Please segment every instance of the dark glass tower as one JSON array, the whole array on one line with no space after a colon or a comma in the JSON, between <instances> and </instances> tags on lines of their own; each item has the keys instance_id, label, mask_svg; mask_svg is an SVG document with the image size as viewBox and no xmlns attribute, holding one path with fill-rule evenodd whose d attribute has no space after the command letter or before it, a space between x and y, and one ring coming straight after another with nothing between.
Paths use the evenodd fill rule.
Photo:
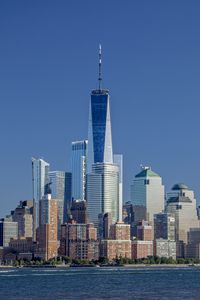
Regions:
<instances>
[{"instance_id":1,"label":"dark glass tower","mask_svg":"<svg viewBox=\"0 0 200 300\"><path fill-rule=\"evenodd\" d=\"M101 85L102 81L101 70L101 46L99 46L99 89L92 91L91 96L90 108L89 117L88 145L88 172L91 172L93 162L94 163L113 163L112 138L111 128L110 113L110 106L109 91L102 89Z\"/></svg>"}]
</instances>

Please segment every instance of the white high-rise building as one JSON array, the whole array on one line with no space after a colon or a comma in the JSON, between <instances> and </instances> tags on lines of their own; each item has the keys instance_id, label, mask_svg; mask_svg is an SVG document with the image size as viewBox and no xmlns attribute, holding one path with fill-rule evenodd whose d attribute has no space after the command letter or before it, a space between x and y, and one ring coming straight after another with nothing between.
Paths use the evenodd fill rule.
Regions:
<instances>
[{"instance_id":1,"label":"white high-rise building","mask_svg":"<svg viewBox=\"0 0 200 300\"><path fill-rule=\"evenodd\" d=\"M154 214L161 213L164 209L164 186L162 183L162 179L159 175L152 171L150 167L143 167L140 173L136 175L131 186L131 201L133 205L134 215L134 219L135 223L142 220L147 220L153 227Z\"/></svg>"},{"instance_id":2,"label":"white high-rise building","mask_svg":"<svg viewBox=\"0 0 200 300\"><path fill-rule=\"evenodd\" d=\"M88 143L87 139L82 141L78 141L72 142L71 159L71 167L70 167L72 175L72 198L77 199L85 200L86 198L86 178L87 158L87 151Z\"/></svg>"},{"instance_id":3,"label":"white high-rise building","mask_svg":"<svg viewBox=\"0 0 200 300\"><path fill-rule=\"evenodd\" d=\"M89 219L90 222L94 223L97 228L98 225L98 218L99 214L111 213L112 223L118 222L119 216L119 169L117 165L102 163L97 163L92 165L92 173L87 175L87 204Z\"/></svg>"},{"instance_id":4,"label":"white high-rise building","mask_svg":"<svg viewBox=\"0 0 200 300\"><path fill-rule=\"evenodd\" d=\"M199 227L199 222L197 213L196 202L193 191L189 189L186 185L181 183L182 184L175 184L172 189L172 190L168 195L166 206L166 212L170 213L175 219L175 237L177 244L177 253L178 257L182 257L185 255L184 246L188 241L188 233L192 227L193 228Z\"/></svg>"},{"instance_id":5,"label":"white high-rise building","mask_svg":"<svg viewBox=\"0 0 200 300\"><path fill-rule=\"evenodd\" d=\"M57 200L58 208L58 239L60 239L61 225L62 223L63 225L64 206L65 194L65 172L63 171L50 171L49 173L49 177L51 184L52 198Z\"/></svg>"},{"instance_id":6,"label":"white high-rise building","mask_svg":"<svg viewBox=\"0 0 200 300\"><path fill-rule=\"evenodd\" d=\"M50 164L40 158L32 158L32 184L33 192L34 212L34 217L33 236L35 239L36 230L39 224L39 202L43 197L45 193L45 186L49 181L49 175L48 177L49 169Z\"/></svg>"},{"instance_id":7,"label":"white high-rise building","mask_svg":"<svg viewBox=\"0 0 200 300\"><path fill-rule=\"evenodd\" d=\"M122 216L123 200L123 155L121 154L115 154L113 155L114 163L115 164L119 167L119 220L117 221L122 221Z\"/></svg>"}]
</instances>

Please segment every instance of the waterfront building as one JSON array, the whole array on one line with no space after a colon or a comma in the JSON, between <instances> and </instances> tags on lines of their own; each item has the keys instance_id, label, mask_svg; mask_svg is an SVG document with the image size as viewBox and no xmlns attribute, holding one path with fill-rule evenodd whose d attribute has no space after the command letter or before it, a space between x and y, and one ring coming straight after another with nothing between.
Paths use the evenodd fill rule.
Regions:
<instances>
[{"instance_id":1,"label":"waterfront building","mask_svg":"<svg viewBox=\"0 0 200 300\"><path fill-rule=\"evenodd\" d=\"M164 211L164 187L162 183L162 178L148 167L143 167L140 173L136 175L131 186L131 201L133 205L134 215L134 220L135 224L142 220L147 220L153 227L154 214Z\"/></svg>"},{"instance_id":2,"label":"waterfront building","mask_svg":"<svg viewBox=\"0 0 200 300\"><path fill-rule=\"evenodd\" d=\"M65 180L66 173L63 171L50 171L49 174L49 179L51 183L52 198L57 200L58 208L58 239L60 239L61 224L63 224L64 209L65 191L65 184L66 178Z\"/></svg>"},{"instance_id":3,"label":"waterfront building","mask_svg":"<svg viewBox=\"0 0 200 300\"><path fill-rule=\"evenodd\" d=\"M110 260L122 257L131 258L131 250L130 229L130 225L126 224L122 222L118 222L116 223L111 225L110 228L110 237L107 239L102 239L100 242L100 256L108 258Z\"/></svg>"},{"instance_id":4,"label":"waterfront building","mask_svg":"<svg viewBox=\"0 0 200 300\"><path fill-rule=\"evenodd\" d=\"M72 183L72 198L75 199L85 200L86 198L86 183L87 153L88 143L87 139L82 141L78 141L72 142L71 153L71 163Z\"/></svg>"},{"instance_id":5,"label":"waterfront building","mask_svg":"<svg viewBox=\"0 0 200 300\"><path fill-rule=\"evenodd\" d=\"M175 240L175 218L171 215L168 213L160 213L154 215L154 238L157 239L161 239L159 238L170 240Z\"/></svg>"},{"instance_id":6,"label":"waterfront building","mask_svg":"<svg viewBox=\"0 0 200 300\"><path fill-rule=\"evenodd\" d=\"M147 240L133 240L131 246L132 255L132 259L138 259L147 258L149 256L153 256L153 241Z\"/></svg>"},{"instance_id":7,"label":"waterfront building","mask_svg":"<svg viewBox=\"0 0 200 300\"><path fill-rule=\"evenodd\" d=\"M175 260L176 258L176 242L171 240L164 239L160 238L162 239L155 239L154 242L154 256L169 258L171 257L172 258Z\"/></svg>"},{"instance_id":8,"label":"waterfront building","mask_svg":"<svg viewBox=\"0 0 200 300\"><path fill-rule=\"evenodd\" d=\"M177 243L177 256L180 257L184 257L185 255L185 246L188 242L188 233L190 229L191 228L195 228L199 227L199 223L198 218L196 206L196 201L193 197L191 198L188 196L192 194L191 193L186 185L183 186L182 184L177 184L176 187L176 191L178 191L178 194L168 198L166 205L166 212L170 213L175 219L175 240Z\"/></svg>"},{"instance_id":9,"label":"waterfront building","mask_svg":"<svg viewBox=\"0 0 200 300\"><path fill-rule=\"evenodd\" d=\"M51 198L51 190L48 183L47 183L46 188L45 195L39 203L40 205L39 228L38 231L38 239L39 245L37 250L38 254L38 256L46 260L50 260L49 259L57 256L58 244L58 237L57 235L58 231L57 227L58 219L58 209L57 200Z\"/></svg>"},{"instance_id":10,"label":"waterfront building","mask_svg":"<svg viewBox=\"0 0 200 300\"><path fill-rule=\"evenodd\" d=\"M95 163L92 167L92 173L87 175L87 203L89 218L90 222L94 223L96 227L98 227L99 219L98 220L99 214L111 213L112 217L112 223L118 222L119 218L119 173L118 166L116 165L105 163Z\"/></svg>"},{"instance_id":11,"label":"waterfront building","mask_svg":"<svg viewBox=\"0 0 200 300\"><path fill-rule=\"evenodd\" d=\"M38 228L39 224L39 202L43 197L45 193L45 187L46 185L49 181L49 174L48 176L49 170L49 163L40 158L32 158L32 187L33 191L34 211L34 215L33 222L34 220L33 229L33 234L34 240L36 237L36 229Z\"/></svg>"},{"instance_id":12,"label":"waterfront building","mask_svg":"<svg viewBox=\"0 0 200 300\"><path fill-rule=\"evenodd\" d=\"M22 238L22 237L26 238L28 237L32 238L33 234L33 201L31 200L27 200L29 201L20 201L20 203L15 210L11 212L12 218L13 221L18 223L18 238Z\"/></svg>"},{"instance_id":13,"label":"waterfront building","mask_svg":"<svg viewBox=\"0 0 200 300\"><path fill-rule=\"evenodd\" d=\"M99 257L99 245L97 239L97 230L94 226L94 224L78 224L74 221L71 221L71 223L62 224L61 229L60 254L63 255L67 256L73 259L80 259L97 260Z\"/></svg>"},{"instance_id":14,"label":"waterfront building","mask_svg":"<svg viewBox=\"0 0 200 300\"><path fill-rule=\"evenodd\" d=\"M71 213L73 220L80 224L86 224L88 223L87 210L87 204L85 200L73 200L72 203L71 209Z\"/></svg>"},{"instance_id":15,"label":"waterfront building","mask_svg":"<svg viewBox=\"0 0 200 300\"><path fill-rule=\"evenodd\" d=\"M109 91L102 88L102 69L101 47L100 45L99 52L99 88L92 91L89 112L88 142L88 164L87 168L88 172L86 173L91 173L92 169L92 165L95 163L100 163L113 164L112 136L111 128L110 109L110 100Z\"/></svg>"},{"instance_id":16,"label":"waterfront building","mask_svg":"<svg viewBox=\"0 0 200 300\"><path fill-rule=\"evenodd\" d=\"M116 164L118 166L119 170L119 219L117 220L122 221L123 221L122 213L123 205L123 155L121 154L114 154L113 159L114 164Z\"/></svg>"},{"instance_id":17,"label":"waterfront building","mask_svg":"<svg viewBox=\"0 0 200 300\"><path fill-rule=\"evenodd\" d=\"M13 222L12 220L4 218L5 219L0 219L0 247L8 247L9 245L10 239L13 238L17 239L18 237L18 224L17 222Z\"/></svg>"},{"instance_id":18,"label":"waterfront building","mask_svg":"<svg viewBox=\"0 0 200 300\"><path fill-rule=\"evenodd\" d=\"M16 239L12 238L10 240L9 247L18 254L21 253L32 253L33 255L35 248L36 244L33 241L32 237L26 237L28 238L22 237Z\"/></svg>"}]
</instances>

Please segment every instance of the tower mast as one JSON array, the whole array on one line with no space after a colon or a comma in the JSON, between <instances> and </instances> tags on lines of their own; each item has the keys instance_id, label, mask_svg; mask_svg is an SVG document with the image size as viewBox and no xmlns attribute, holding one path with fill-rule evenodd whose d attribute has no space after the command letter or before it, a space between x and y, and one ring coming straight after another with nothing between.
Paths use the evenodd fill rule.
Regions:
<instances>
[{"instance_id":1,"label":"tower mast","mask_svg":"<svg viewBox=\"0 0 200 300\"><path fill-rule=\"evenodd\" d=\"M101 48L101 44L99 44L99 79L98 77L99 85L99 90L103 89L102 88L102 61Z\"/></svg>"}]
</instances>

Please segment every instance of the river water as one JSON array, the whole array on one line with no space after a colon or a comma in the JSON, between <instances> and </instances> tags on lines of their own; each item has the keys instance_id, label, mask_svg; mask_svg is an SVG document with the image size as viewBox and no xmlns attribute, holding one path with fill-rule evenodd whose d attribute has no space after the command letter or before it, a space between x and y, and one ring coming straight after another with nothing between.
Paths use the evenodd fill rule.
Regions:
<instances>
[{"instance_id":1,"label":"river water","mask_svg":"<svg viewBox=\"0 0 200 300\"><path fill-rule=\"evenodd\" d=\"M200 299L200 269L195 267L179 268L164 268L160 267L148 268L126 268L106 267L104 268L71 268L33 269L29 268L11 269L0 269L0 300L7 300L11 299L20 300L29 300L74 299L166 299Z\"/></svg>"}]
</instances>

